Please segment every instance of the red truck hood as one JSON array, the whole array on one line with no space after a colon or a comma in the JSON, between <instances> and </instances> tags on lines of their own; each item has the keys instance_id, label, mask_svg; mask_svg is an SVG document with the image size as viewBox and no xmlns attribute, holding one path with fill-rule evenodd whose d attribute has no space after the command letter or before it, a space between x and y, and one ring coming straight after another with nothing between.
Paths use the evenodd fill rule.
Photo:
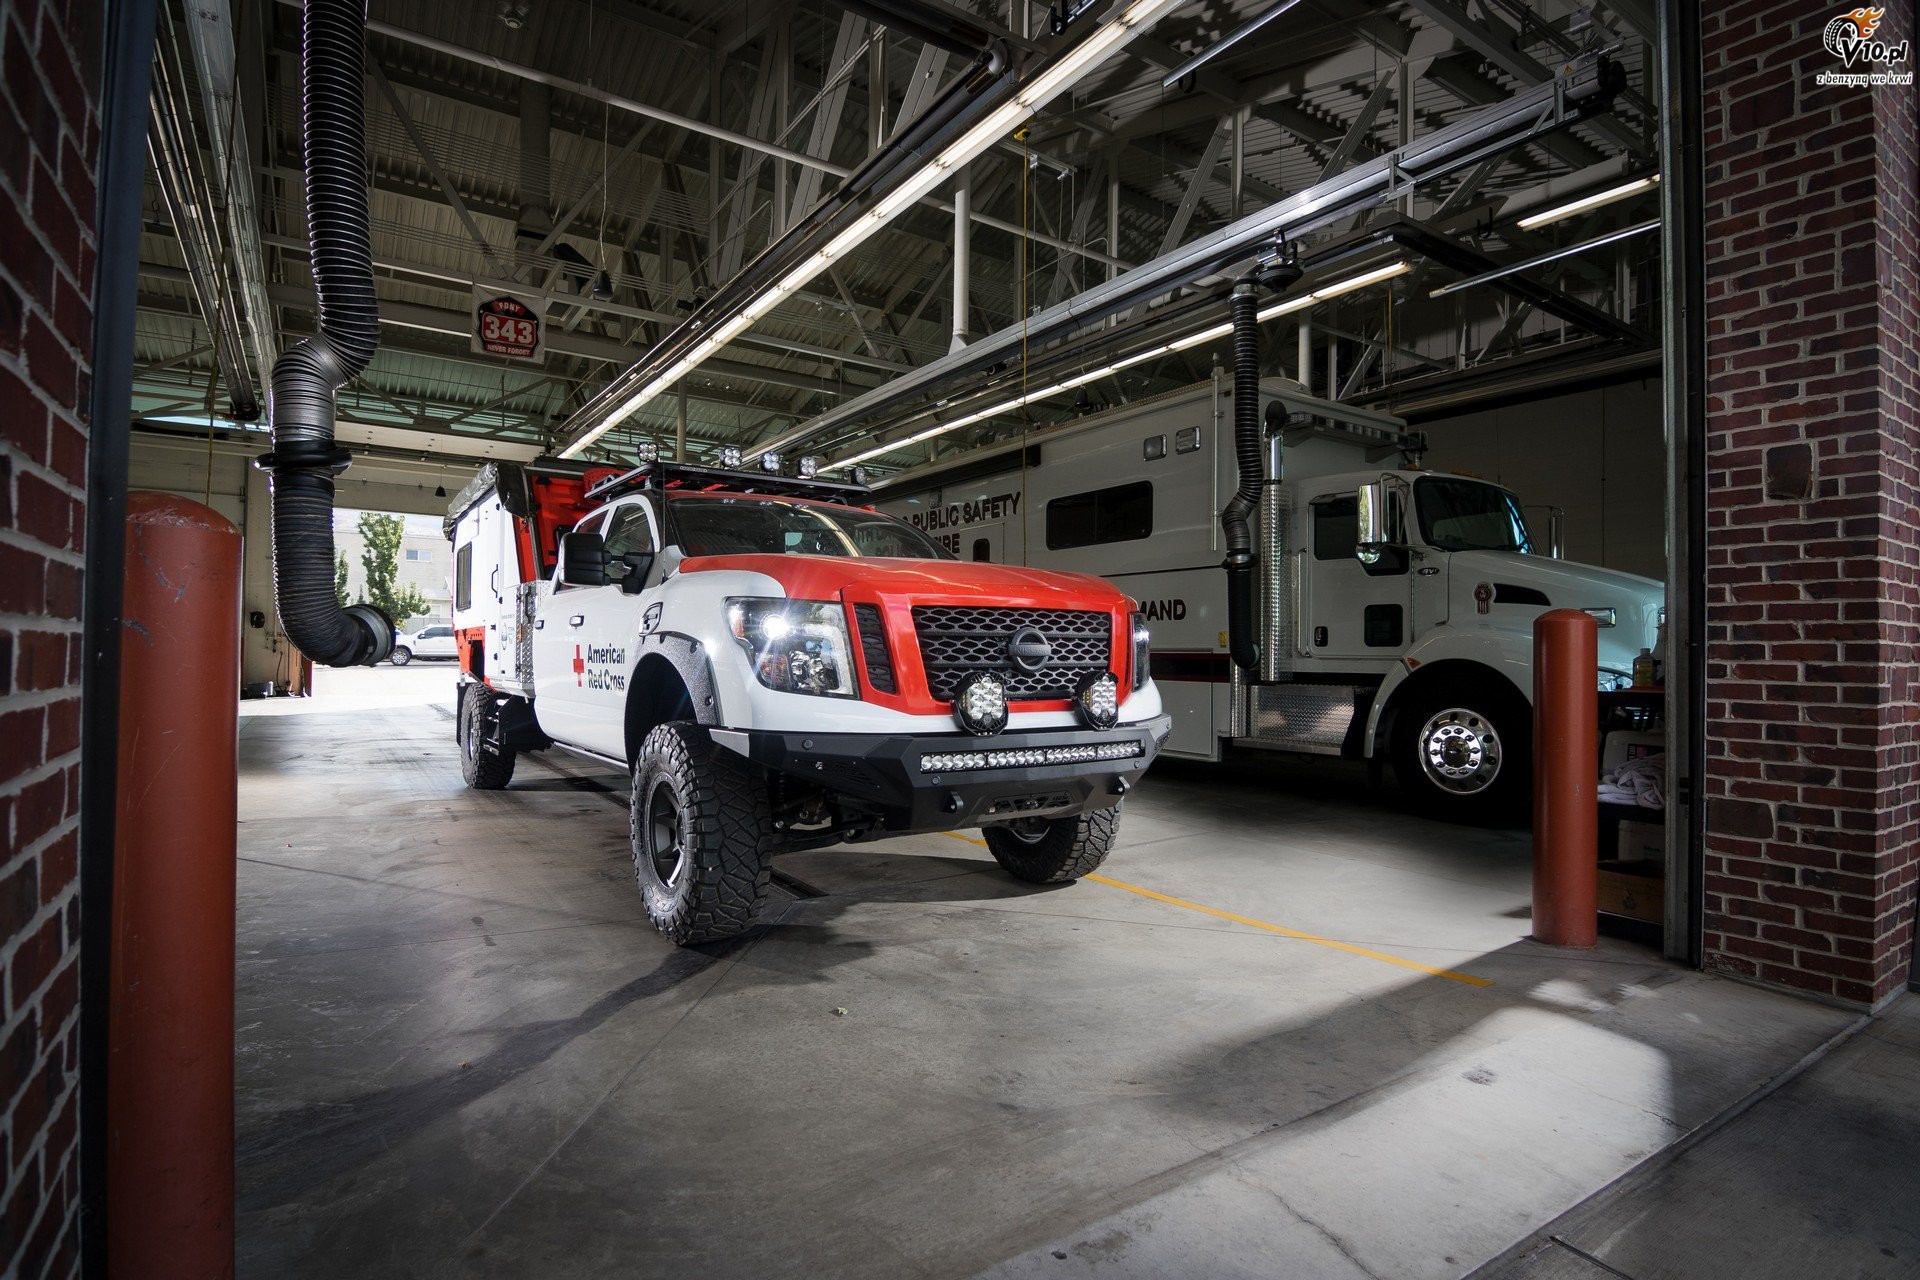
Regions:
<instances>
[{"instance_id":1,"label":"red truck hood","mask_svg":"<svg viewBox=\"0 0 1920 1280\"><path fill-rule=\"evenodd\" d=\"M759 573L780 582L791 599L833 600L845 593L864 599L884 597L1034 608L1113 610L1128 599L1106 580L1090 575L985 563L897 558L777 555L726 555L689 558L681 563L681 573L729 570Z\"/></svg>"}]
</instances>

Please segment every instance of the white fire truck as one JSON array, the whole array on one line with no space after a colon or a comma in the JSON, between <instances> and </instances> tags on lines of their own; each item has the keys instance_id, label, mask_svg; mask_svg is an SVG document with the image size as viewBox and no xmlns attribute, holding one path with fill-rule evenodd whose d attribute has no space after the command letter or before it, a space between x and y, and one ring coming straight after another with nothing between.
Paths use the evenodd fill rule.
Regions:
<instances>
[{"instance_id":1,"label":"white fire truck","mask_svg":"<svg viewBox=\"0 0 1920 1280\"><path fill-rule=\"evenodd\" d=\"M1075 570L1102 575L1138 599L1152 628L1151 671L1175 724L1167 754L1216 761L1226 745L1392 760L1397 782L1435 809L1465 816L1497 811L1526 795L1531 770L1532 621L1547 608L1583 608L1599 621L1599 687L1625 687L1640 649L1655 646L1664 588L1651 579L1561 560L1541 544L1514 493L1478 478L1418 470L1422 441L1401 420L1310 397L1294 382L1261 383L1262 491L1254 540L1259 565L1253 622L1259 661L1245 668L1231 660L1220 510L1237 483L1229 383L1204 383L893 477L877 487L878 502L964 559Z\"/></svg>"},{"instance_id":2,"label":"white fire truck","mask_svg":"<svg viewBox=\"0 0 1920 1280\"><path fill-rule=\"evenodd\" d=\"M637 878L653 923L681 944L723 938L747 927L768 890L774 853L902 834L979 827L993 856L1014 877L1036 882L1071 881L1101 864L1116 834L1121 803L1171 729L1146 668L1147 623L1121 591L1093 576L957 561L921 531L870 508L862 487L786 476L648 463L629 471L544 459L485 467L453 502L445 527L454 547L453 620L462 659L456 727L467 782L478 789L507 786L519 752L558 746L619 766L631 776L630 832Z\"/></svg>"}]
</instances>

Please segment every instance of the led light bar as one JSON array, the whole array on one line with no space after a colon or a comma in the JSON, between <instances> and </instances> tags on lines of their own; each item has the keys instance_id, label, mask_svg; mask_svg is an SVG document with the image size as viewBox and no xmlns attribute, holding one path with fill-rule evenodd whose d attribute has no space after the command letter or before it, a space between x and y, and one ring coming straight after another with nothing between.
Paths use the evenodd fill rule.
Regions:
<instances>
[{"instance_id":1,"label":"led light bar","mask_svg":"<svg viewBox=\"0 0 1920 1280\"><path fill-rule=\"evenodd\" d=\"M1185 0L1138 0L1060 57L1010 100L979 121L823 247L754 299L668 370L614 408L605 420L562 449L559 456L570 459L660 394L838 260L854 250L912 204L920 200L1079 80L1086 72Z\"/></svg>"},{"instance_id":2,"label":"led light bar","mask_svg":"<svg viewBox=\"0 0 1920 1280\"><path fill-rule=\"evenodd\" d=\"M1650 188L1659 182L1660 175L1652 174L1519 219L1517 225L1520 229L1531 230L1594 208L1624 199Z\"/></svg>"},{"instance_id":3,"label":"led light bar","mask_svg":"<svg viewBox=\"0 0 1920 1280\"><path fill-rule=\"evenodd\" d=\"M1001 768L1035 767L1059 764L1098 762L1139 758L1143 751L1138 739L1103 744L1032 748L1013 748L921 755L919 768L922 773L935 774Z\"/></svg>"},{"instance_id":4,"label":"led light bar","mask_svg":"<svg viewBox=\"0 0 1920 1280\"><path fill-rule=\"evenodd\" d=\"M1153 358L1189 348L1231 334L1232 322L1226 322L1126 357L985 409L974 411L952 420L933 424L915 434L877 446L859 454L821 466L821 473L839 470L906 447L1072 389ZM1312 292L1273 304L1257 312L1257 320L1262 322L1309 307L1318 302L1408 273L1412 265L1403 260L1330 284Z\"/></svg>"}]
</instances>

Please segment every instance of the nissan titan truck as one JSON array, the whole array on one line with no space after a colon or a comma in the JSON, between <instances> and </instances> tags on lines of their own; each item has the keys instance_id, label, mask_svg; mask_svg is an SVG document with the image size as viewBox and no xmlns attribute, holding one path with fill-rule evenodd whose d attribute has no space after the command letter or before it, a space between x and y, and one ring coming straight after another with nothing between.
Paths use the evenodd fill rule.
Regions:
<instances>
[{"instance_id":1,"label":"nissan titan truck","mask_svg":"<svg viewBox=\"0 0 1920 1280\"><path fill-rule=\"evenodd\" d=\"M461 661L455 724L466 782L477 789L507 786L520 753L558 747L616 766L631 778L630 835L635 871L650 920L679 944L718 940L746 929L765 899L776 853L901 835L979 827L994 858L1013 877L1036 883L1066 882L1094 871L1113 847L1122 803L1172 727L1147 668L1148 622L1121 590L1088 574L960 560L914 526L871 508L864 487L818 479L648 462L629 470L544 458L486 466L453 502L444 527L453 545L453 621Z\"/></svg>"}]
</instances>

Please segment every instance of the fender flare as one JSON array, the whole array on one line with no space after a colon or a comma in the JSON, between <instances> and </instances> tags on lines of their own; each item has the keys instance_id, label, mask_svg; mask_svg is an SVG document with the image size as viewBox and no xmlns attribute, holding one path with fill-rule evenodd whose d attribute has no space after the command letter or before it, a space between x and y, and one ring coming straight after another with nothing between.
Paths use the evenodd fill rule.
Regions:
<instances>
[{"instance_id":1,"label":"fender flare","mask_svg":"<svg viewBox=\"0 0 1920 1280\"><path fill-rule=\"evenodd\" d=\"M724 724L714 675L704 645L696 638L679 633L656 632L642 637L639 645L640 653L628 678L627 719L627 754L630 760L638 748L638 742L653 725L639 723L651 718L645 714L635 715L649 686L642 676L648 665L664 662L674 671L688 696L695 722L708 728ZM636 736L635 731L637 725L644 730Z\"/></svg>"}]
</instances>

